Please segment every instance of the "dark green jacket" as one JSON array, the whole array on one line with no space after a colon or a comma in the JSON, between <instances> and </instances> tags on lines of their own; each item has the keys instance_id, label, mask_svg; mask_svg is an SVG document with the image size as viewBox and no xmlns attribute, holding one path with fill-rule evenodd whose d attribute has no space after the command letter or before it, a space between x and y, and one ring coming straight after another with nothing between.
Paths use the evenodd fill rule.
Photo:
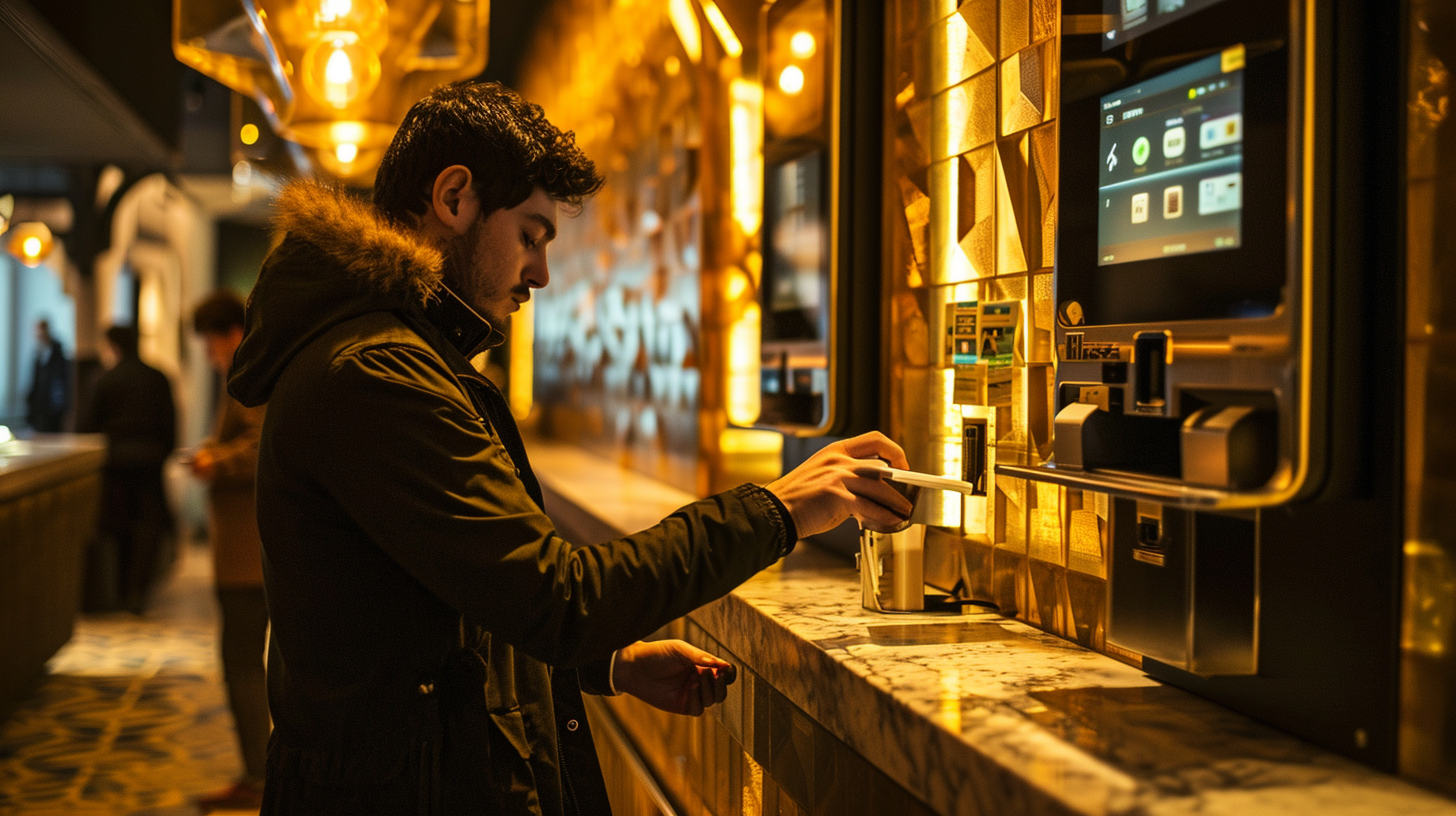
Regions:
<instances>
[{"instance_id":1,"label":"dark green jacket","mask_svg":"<svg viewBox=\"0 0 1456 816\"><path fill-rule=\"evenodd\" d=\"M230 376L230 392L246 405L268 404L258 463L258 510L272 632L268 684L275 731L270 745L265 813L606 813L605 795L579 692L606 692L610 654L738 585L791 548L791 523L772 494L750 485L687 505L653 528L615 541L574 548L555 533L503 397L467 361L500 335L440 285L440 254L375 218L371 209L322 188L295 184L280 197L278 223L287 236L267 260L249 302L245 335Z\"/></svg>"}]
</instances>

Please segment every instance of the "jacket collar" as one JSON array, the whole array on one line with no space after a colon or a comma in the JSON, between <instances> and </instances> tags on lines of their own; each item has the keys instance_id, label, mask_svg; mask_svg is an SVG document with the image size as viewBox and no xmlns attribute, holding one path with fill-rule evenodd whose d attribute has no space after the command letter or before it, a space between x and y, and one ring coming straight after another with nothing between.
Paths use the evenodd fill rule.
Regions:
<instances>
[{"instance_id":1,"label":"jacket collar","mask_svg":"<svg viewBox=\"0 0 1456 816\"><path fill-rule=\"evenodd\" d=\"M485 350L499 345L504 342L505 336L443 283L435 290L435 295L426 302L422 311L426 320L441 332L450 343L468 360Z\"/></svg>"}]
</instances>

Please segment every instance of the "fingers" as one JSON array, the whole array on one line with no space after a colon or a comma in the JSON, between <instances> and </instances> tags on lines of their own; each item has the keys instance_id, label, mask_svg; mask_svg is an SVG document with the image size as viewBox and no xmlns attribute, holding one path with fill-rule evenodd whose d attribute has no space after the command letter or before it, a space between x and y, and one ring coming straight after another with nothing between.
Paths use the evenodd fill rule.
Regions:
<instances>
[{"instance_id":1,"label":"fingers","mask_svg":"<svg viewBox=\"0 0 1456 816\"><path fill-rule=\"evenodd\" d=\"M879 431L873 431L841 442L844 452L857 459L883 459L893 467L900 469L908 469L909 465L902 448Z\"/></svg>"},{"instance_id":2,"label":"fingers","mask_svg":"<svg viewBox=\"0 0 1456 816\"><path fill-rule=\"evenodd\" d=\"M914 508L913 503L891 485L877 477L852 477L845 480L845 487L859 499L871 501L881 509L897 516L902 521L909 517ZM856 511L863 502L857 500L854 504Z\"/></svg>"}]
</instances>

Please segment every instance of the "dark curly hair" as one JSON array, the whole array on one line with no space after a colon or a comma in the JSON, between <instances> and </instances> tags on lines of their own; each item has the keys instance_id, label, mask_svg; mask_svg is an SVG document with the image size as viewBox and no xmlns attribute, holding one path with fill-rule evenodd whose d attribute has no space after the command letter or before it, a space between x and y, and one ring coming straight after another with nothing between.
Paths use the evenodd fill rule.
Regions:
<instances>
[{"instance_id":1,"label":"dark curly hair","mask_svg":"<svg viewBox=\"0 0 1456 816\"><path fill-rule=\"evenodd\" d=\"M499 209L514 207L526 200L538 185L557 201L575 206L600 189L604 181L589 158L576 146L573 132L562 132L547 120L542 109L499 83L465 81L441 86L411 107L380 164L372 193L376 210L394 222L407 223L427 211L436 178L447 167L458 164L471 169L474 190L481 201L481 218Z\"/></svg>"},{"instance_id":2,"label":"dark curly hair","mask_svg":"<svg viewBox=\"0 0 1456 816\"><path fill-rule=\"evenodd\" d=\"M245 307L243 300L233 292L221 289L212 293L197 306L193 313L193 328L196 333L225 335L233 328L244 328Z\"/></svg>"}]
</instances>

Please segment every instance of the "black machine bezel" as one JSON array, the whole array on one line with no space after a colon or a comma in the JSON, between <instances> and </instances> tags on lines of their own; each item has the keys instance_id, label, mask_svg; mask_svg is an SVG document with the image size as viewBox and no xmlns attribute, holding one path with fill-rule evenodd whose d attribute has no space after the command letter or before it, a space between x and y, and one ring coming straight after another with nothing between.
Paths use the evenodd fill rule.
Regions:
<instances>
[{"instance_id":1,"label":"black machine bezel","mask_svg":"<svg viewBox=\"0 0 1456 816\"><path fill-rule=\"evenodd\" d=\"M1228 319L1275 314L1286 303L1288 275L1288 98L1288 14L1285 6L1250 0L1226 0L1216 6L1223 12L1150 32L1106 57L1121 64L1121 81L1085 84L1082 96L1062 99L1059 168L1059 225L1056 263L1057 303L1079 302L1085 326ZM1245 47L1242 168L1243 182L1242 236L1238 247L1098 266L1098 241L1101 97L1165 74L1239 44ZM1119 76L1103 69L1102 76Z\"/></svg>"}]
</instances>

